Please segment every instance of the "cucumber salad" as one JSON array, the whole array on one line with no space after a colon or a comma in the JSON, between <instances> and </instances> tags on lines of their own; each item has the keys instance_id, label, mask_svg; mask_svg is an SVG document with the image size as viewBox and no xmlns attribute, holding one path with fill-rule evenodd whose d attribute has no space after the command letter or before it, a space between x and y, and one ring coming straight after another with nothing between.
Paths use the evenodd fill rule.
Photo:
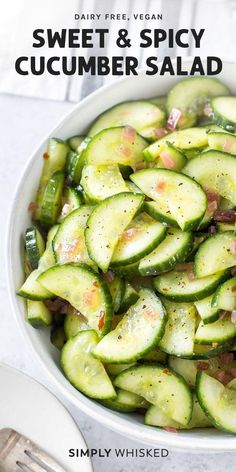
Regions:
<instances>
[{"instance_id":1,"label":"cucumber salad","mask_svg":"<svg viewBox=\"0 0 236 472\"><path fill-rule=\"evenodd\" d=\"M226 85L212 78L195 77L178 82L165 97L119 103L97 118L85 136L73 136L64 141L51 137L43 157L43 168L34 202L28 202L33 224L26 229L24 260L25 281L16 293L26 299L27 321L35 328L51 327L51 342L60 352L61 368L72 385L85 395L116 411L126 413L137 412L143 415L145 424L174 432L185 429L213 427L236 434L236 249L236 102Z\"/></svg>"}]
</instances>

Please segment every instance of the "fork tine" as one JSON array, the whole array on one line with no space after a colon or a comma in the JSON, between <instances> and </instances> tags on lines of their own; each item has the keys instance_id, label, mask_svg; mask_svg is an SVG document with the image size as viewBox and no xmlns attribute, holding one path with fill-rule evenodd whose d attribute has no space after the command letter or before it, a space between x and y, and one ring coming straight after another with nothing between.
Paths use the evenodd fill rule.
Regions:
<instances>
[{"instance_id":1,"label":"fork tine","mask_svg":"<svg viewBox=\"0 0 236 472\"><path fill-rule=\"evenodd\" d=\"M19 468L24 472L33 472L32 469L31 469L27 466L21 462L17 461L16 463Z\"/></svg>"},{"instance_id":2,"label":"fork tine","mask_svg":"<svg viewBox=\"0 0 236 472\"><path fill-rule=\"evenodd\" d=\"M56 472L54 468L52 468L48 462L47 457L46 458L42 452L40 452L40 456L37 452L38 451L34 451L24 450L25 454L32 460L41 467L47 472Z\"/></svg>"},{"instance_id":3,"label":"fork tine","mask_svg":"<svg viewBox=\"0 0 236 472\"><path fill-rule=\"evenodd\" d=\"M20 461L16 461L16 465L24 472L49 472L47 468L43 468L39 465L37 463L33 462L30 459L30 462L25 463L25 460L24 462Z\"/></svg>"}]
</instances>

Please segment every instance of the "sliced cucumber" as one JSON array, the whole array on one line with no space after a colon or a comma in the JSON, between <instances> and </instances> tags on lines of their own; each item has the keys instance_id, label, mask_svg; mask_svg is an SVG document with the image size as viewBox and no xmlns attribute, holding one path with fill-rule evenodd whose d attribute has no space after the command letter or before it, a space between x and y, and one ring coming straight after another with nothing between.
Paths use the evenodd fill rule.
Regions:
<instances>
[{"instance_id":1,"label":"sliced cucumber","mask_svg":"<svg viewBox=\"0 0 236 472\"><path fill-rule=\"evenodd\" d=\"M90 258L88 254L85 242L85 237L84 235L87 223L87 221L93 210L93 207L85 205L80 208L74 211L64 219L59 228L57 232L53 241L53 248L55 256L57 263L74 262L82 262L95 267L94 262Z\"/></svg>"},{"instance_id":2,"label":"sliced cucumber","mask_svg":"<svg viewBox=\"0 0 236 472\"><path fill-rule=\"evenodd\" d=\"M203 299L195 302L194 304L204 324L206 324L211 323L215 321L219 318L220 310L217 306L212 306L212 302L214 298L214 295L210 295L210 296Z\"/></svg>"},{"instance_id":3,"label":"sliced cucumber","mask_svg":"<svg viewBox=\"0 0 236 472\"><path fill-rule=\"evenodd\" d=\"M66 162L66 158L69 150L68 144L61 140L54 138L50 138L47 151L44 156L45 157L44 162L42 173L40 179L39 187L38 187L36 200L37 206L34 213L34 219L39 220L41 216L41 209L44 192L47 184L50 179L54 173L60 171L64 171Z\"/></svg>"},{"instance_id":4,"label":"sliced cucumber","mask_svg":"<svg viewBox=\"0 0 236 472\"><path fill-rule=\"evenodd\" d=\"M193 359L202 360L214 358L216 356L228 350L232 350L233 342L232 340L221 343L203 344L195 344L194 347L194 351L193 356L191 356Z\"/></svg>"},{"instance_id":5,"label":"sliced cucumber","mask_svg":"<svg viewBox=\"0 0 236 472\"><path fill-rule=\"evenodd\" d=\"M76 336L69 339L63 347L61 357L61 364L65 374L74 387L86 395L92 398L103 399L115 398L116 394L111 382L101 362L93 357L92 351L98 342L98 336L96 332L92 330L79 332Z\"/></svg>"},{"instance_id":6,"label":"sliced cucumber","mask_svg":"<svg viewBox=\"0 0 236 472\"><path fill-rule=\"evenodd\" d=\"M235 208L235 205L231 202L225 198L221 198L220 204L219 206L219 210L225 211L226 210L230 210Z\"/></svg>"},{"instance_id":7,"label":"sliced cucumber","mask_svg":"<svg viewBox=\"0 0 236 472\"><path fill-rule=\"evenodd\" d=\"M148 425L166 428L173 428L173 432L176 429L183 429L204 428L211 427L212 424L200 406L198 400L194 394L193 401L193 408L191 420L188 424L184 426L174 420L163 413L161 409L153 405L149 407L146 413L144 422Z\"/></svg>"},{"instance_id":8,"label":"sliced cucumber","mask_svg":"<svg viewBox=\"0 0 236 472\"><path fill-rule=\"evenodd\" d=\"M134 166L143 160L142 152L148 143L138 134L134 131L134 135L131 139L126 132L126 127L118 127L116 128L112 128L106 129L95 135L89 143L85 151L85 160L88 165L107 165L120 164Z\"/></svg>"},{"instance_id":9,"label":"sliced cucumber","mask_svg":"<svg viewBox=\"0 0 236 472\"><path fill-rule=\"evenodd\" d=\"M206 277L210 275L227 269L236 265L236 254L235 250L236 242L236 234L233 232L224 232L213 235L201 244L195 256L194 269L195 273L197 277Z\"/></svg>"},{"instance_id":10,"label":"sliced cucumber","mask_svg":"<svg viewBox=\"0 0 236 472\"><path fill-rule=\"evenodd\" d=\"M227 281L219 287L218 288L212 300L212 309L215 310L220 310L233 311L236 307L236 277L233 277L233 278Z\"/></svg>"},{"instance_id":11,"label":"sliced cucumber","mask_svg":"<svg viewBox=\"0 0 236 472\"><path fill-rule=\"evenodd\" d=\"M140 275L139 268L139 261L123 266L116 266L113 268L112 266L112 270L117 274L123 277L127 277L128 279L132 279L133 277L138 276Z\"/></svg>"},{"instance_id":12,"label":"sliced cucumber","mask_svg":"<svg viewBox=\"0 0 236 472\"><path fill-rule=\"evenodd\" d=\"M217 286L227 278L227 273L223 271L216 274L201 278L190 279L189 275L185 272L172 271L168 273L158 276L154 280L154 285L157 291L163 295L168 299L179 302L191 302L200 300L214 293Z\"/></svg>"},{"instance_id":13,"label":"sliced cucumber","mask_svg":"<svg viewBox=\"0 0 236 472\"><path fill-rule=\"evenodd\" d=\"M90 327L98 331L99 334L103 335L110 329L112 314L112 299L109 291L101 277L84 264L67 263L55 266L50 268L39 276L38 280L45 288L61 298L67 301L88 319L88 323Z\"/></svg>"},{"instance_id":14,"label":"sliced cucumber","mask_svg":"<svg viewBox=\"0 0 236 472\"><path fill-rule=\"evenodd\" d=\"M158 128L164 124L165 114L163 110L162 110L152 103L143 101L136 101L132 102L127 102L121 103L106 111L96 120L89 132L89 136L93 136L103 130L107 128L124 126L127 125L132 127L144 137L149 138L155 137L155 129Z\"/></svg>"},{"instance_id":15,"label":"sliced cucumber","mask_svg":"<svg viewBox=\"0 0 236 472\"><path fill-rule=\"evenodd\" d=\"M199 154L188 162L188 163L182 171L187 175L191 177L201 184L205 188L215 192L227 199L235 205L236 205L236 161L235 157L229 154L218 151L210 151L212 150Z\"/></svg>"},{"instance_id":16,"label":"sliced cucumber","mask_svg":"<svg viewBox=\"0 0 236 472\"><path fill-rule=\"evenodd\" d=\"M82 186L87 198L93 203L99 202L110 196L123 192L127 192L128 189L122 176L119 169L119 165L112 165L107 166L101 165L87 165L83 167L81 182L81 186Z\"/></svg>"},{"instance_id":17,"label":"sliced cucumber","mask_svg":"<svg viewBox=\"0 0 236 472\"><path fill-rule=\"evenodd\" d=\"M217 223L216 225L217 231L221 233L224 232L232 231L236 231L236 223Z\"/></svg>"},{"instance_id":18,"label":"sliced cucumber","mask_svg":"<svg viewBox=\"0 0 236 472\"><path fill-rule=\"evenodd\" d=\"M194 339L196 324L196 308L191 304L184 303L180 304L171 302L167 300L163 300L163 303L166 309L168 317L164 334L159 343L159 348L169 354L180 356L188 356L193 354L194 346Z\"/></svg>"},{"instance_id":19,"label":"sliced cucumber","mask_svg":"<svg viewBox=\"0 0 236 472\"><path fill-rule=\"evenodd\" d=\"M217 380L202 372L199 372L197 378L197 387L196 392L200 405L215 426L220 429L233 433L236 433L236 391L225 386Z\"/></svg>"},{"instance_id":20,"label":"sliced cucumber","mask_svg":"<svg viewBox=\"0 0 236 472\"><path fill-rule=\"evenodd\" d=\"M173 109L177 109L181 111L181 117L177 125L180 128L186 128L195 124L198 118L203 114L204 106L206 105L210 98L229 94L229 89L222 83L215 78L203 77L191 77L174 85L169 92L167 98L167 109L170 114Z\"/></svg>"},{"instance_id":21,"label":"sliced cucumber","mask_svg":"<svg viewBox=\"0 0 236 472\"><path fill-rule=\"evenodd\" d=\"M114 330L107 334L97 345L93 352L96 357L107 363L125 363L132 362L140 358L146 353L152 350L157 344L163 335L166 319L166 314L161 302L154 293L147 289L144 289L139 292L139 298L135 305L132 305Z\"/></svg>"},{"instance_id":22,"label":"sliced cucumber","mask_svg":"<svg viewBox=\"0 0 236 472\"><path fill-rule=\"evenodd\" d=\"M211 106L213 111L214 119L216 123L224 128L229 131L236 131L236 115L235 111L236 105L236 97L220 96L221 97L214 98L211 102ZM225 95L224 93L220 95Z\"/></svg>"},{"instance_id":23,"label":"sliced cucumber","mask_svg":"<svg viewBox=\"0 0 236 472\"><path fill-rule=\"evenodd\" d=\"M31 300L39 301L48 299L52 297L53 293L48 290L39 283L38 278L41 273L40 269L35 269L34 271L30 273L26 280L21 287L17 292L17 295L28 299Z\"/></svg>"},{"instance_id":24,"label":"sliced cucumber","mask_svg":"<svg viewBox=\"0 0 236 472\"><path fill-rule=\"evenodd\" d=\"M210 149L212 149L225 152L232 154L236 154L236 136L228 133L220 132L210 132L208 136L208 141Z\"/></svg>"},{"instance_id":25,"label":"sliced cucumber","mask_svg":"<svg viewBox=\"0 0 236 472\"><path fill-rule=\"evenodd\" d=\"M60 216L58 222L60 223L62 220L76 209L80 208L84 203L84 198L82 193L79 189L75 188L67 187L64 190L62 198L62 208Z\"/></svg>"},{"instance_id":26,"label":"sliced cucumber","mask_svg":"<svg viewBox=\"0 0 236 472\"><path fill-rule=\"evenodd\" d=\"M172 369L183 377L191 388L195 388L197 372L203 371L209 375L213 376L219 370L223 370L226 372L235 367L235 362L228 364L223 363L220 356L203 361L185 359L174 357L169 357L168 362L169 360L169 365Z\"/></svg>"},{"instance_id":27,"label":"sliced cucumber","mask_svg":"<svg viewBox=\"0 0 236 472\"><path fill-rule=\"evenodd\" d=\"M108 363L110 364L106 364L106 371L108 372L109 376L113 378L113 377L118 375L125 370L135 365L135 363L123 364L114 364Z\"/></svg>"},{"instance_id":28,"label":"sliced cucumber","mask_svg":"<svg viewBox=\"0 0 236 472\"><path fill-rule=\"evenodd\" d=\"M25 236L26 250L28 257L28 259L32 269L37 269L39 261L40 258L45 250L45 243L43 238L41 234L38 229L34 226L32 226L26 230Z\"/></svg>"},{"instance_id":29,"label":"sliced cucumber","mask_svg":"<svg viewBox=\"0 0 236 472\"><path fill-rule=\"evenodd\" d=\"M140 194L144 195L143 194L142 190L137 187L134 183L130 181L126 181L126 185L127 185L129 191L131 191L131 192L136 194L136 193Z\"/></svg>"},{"instance_id":30,"label":"sliced cucumber","mask_svg":"<svg viewBox=\"0 0 236 472\"><path fill-rule=\"evenodd\" d=\"M168 168L178 172L186 165L187 161L187 159L184 154L181 150L175 147L169 142L167 141L165 147L161 153L159 158L155 166L155 167L160 168Z\"/></svg>"},{"instance_id":31,"label":"sliced cucumber","mask_svg":"<svg viewBox=\"0 0 236 472\"><path fill-rule=\"evenodd\" d=\"M233 339L236 335L236 326L231 320L231 314L230 314L225 316L225 317L214 322L209 324L205 324L205 325L201 322L199 325L195 335L195 343L198 344L222 343Z\"/></svg>"},{"instance_id":32,"label":"sliced cucumber","mask_svg":"<svg viewBox=\"0 0 236 472\"><path fill-rule=\"evenodd\" d=\"M139 295L135 289L134 289L130 283L126 281L125 284L125 290L121 303L119 310L120 313L125 313L130 307L132 305L136 303L139 297Z\"/></svg>"},{"instance_id":33,"label":"sliced cucumber","mask_svg":"<svg viewBox=\"0 0 236 472\"><path fill-rule=\"evenodd\" d=\"M169 369L158 365L143 365L136 367L132 367L118 375L114 382L115 386L137 394L143 397L150 403L160 408L164 413L185 426L191 420L193 400L191 392L188 386L182 377L179 376Z\"/></svg>"},{"instance_id":34,"label":"sliced cucumber","mask_svg":"<svg viewBox=\"0 0 236 472\"><path fill-rule=\"evenodd\" d=\"M64 330L63 326L54 326L51 331L50 339L52 344L60 351L61 351L66 341L65 333Z\"/></svg>"},{"instance_id":35,"label":"sliced cucumber","mask_svg":"<svg viewBox=\"0 0 236 472\"><path fill-rule=\"evenodd\" d=\"M193 180L173 171L161 169L146 169L136 173L131 176L131 180L150 198L156 201L156 214L159 215L159 220L168 223L172 220L183 230L187 230L197 228L206 210L207 202L206 196L200 186L196 184Z\"/></svg>"},{"instance_id":36,"label":"sliced cucumber","mask_svg":"<svg viewBox=\"0 0 236 472\"><path fill-rule=\"evenodd\" d=\"M51 325L53 320L52 318L52 314L51 313L46 306L42 301L37 301L27 300L27 321L35 328L41 328L46 327Z\"/></svg>"},{"instance_id":37,"label":"sliced cucumber","mask_svg":"<svg viewBox=\"0 0 236 472\"><path fill-rule=\"evenodd\" d=\"M171 144L175 147L182 150L186 151L190 150L196 152L208 145L208 130L204 128L191 128L183 130L176 131L167 135L146 147L143 153L145 161L155 161L161 154L165 150L167 143Z\"/></svg>"},{"instance_id":38,"label":"sliced cucumber","mask_svg":"<svg viewBox=\"0 0 236 472\"><path fill-rule=\"evenodd\" d=\"M47 228L55 224L59 216L61 210L62 202L62 196L64 181L64 173L58 172L51 177L46 186L44 192L42 199L42 204L41 208L40 221L43 226Z\"/></svg>"},{"instance_id":39,"label":"sliced cucumber","mask_svg":"<svg viewBox=\"0 0 236 472\"><path fill-rule=\"evenodd\" d=\"M119 311L121 303L123 299L125 292L125 280L120 277L116 275L111 279L113 280L110 281L105 279L106 282L110 291L112 297L114 310L115 313Z\"/></svg>"},{"instance_id":40,"label":"sliced cucumber","mask_svg":"<svg viewBox=\"0 0 236 472\"><path fill-rule=\"evenodd\" d=\"M191 251L193 242L193 238L191 232L182 232L181 230L170 228L167 232L166 238L161 242L157 248L141 260L139 266L139 270L142 276L149 275L156 275L170 270L179 262L183 262Z\"/></svg>"},{"instance_id":41,"label":"sliced cucumber","mask_svg":"<svg viewBox=\"0 0 236 472\"><path fill-rule=\"evenodd\" d=\"M164 239L166 231L165 227L145 213L142 213L132 220L125 230L120 236L119 240L112 257L111 264L114 267L133 263L139 260L144 256L149 253Z\"/></svg>"},{"instance_id":42,"label":"sliced cucumber","mask_svg":"<svg viewBox=\"0 0 236 472\"><path fill-rule=\"evenodd\" d=\"M107 271L120 236L129 224L137 212L141 207L143 203L143 198L141 195L123 192L107 198L96 207L89 218L87 224L87 228L85 232L85 239L89 255L94 262L105 272Z\"/></svg>"},{"instance_id":43,"label":"sliced cucumber","mask_svg":"<svg viewBox=\"0 0 236 472\"><path fill-rule=\"evenodd\" d=\"M101 403L108 408L120 412L129 413L127 412L132 412L138 409L139 408L147 408L149 405L147 401L138 395L135 394L122 389L117 389L116 392L117 395L115 399L111 400L102 400Z\"/></svg>"},{"instance_id":44,"label":"sliced cucumber","mask_svg":"<svg viewBox=\"0 0 236 472\"><path fill-rule=\"evenodd\" d=\"M153 103L160 108L165 111L166 107L167 96L161 96L157 97L154 97L148 100L152 103Z\"/></svg>"},{"instance_id":45,"label":"sliced cucumber","mask_svg":"<svg viewBox=\"0 0 236 472\"><path fill-rule=\"evenodd\" d=\"M73 136L68 139L67 142L70 147L73 151L76 151L81 144L84 140L85 138L83 136L79 136L75 135L77 136Z\"/></svg>"},{"instance_id":46,"label":"sliced cucumber","mask_svg":"<svg viewBox=\"0 0 236 472\"><path fill-rule=\"evenodd\" d=\"M86 318L80 313L72 307L71 306L69 313L66 314L64 321L64 328L66 339L68 339L76 335L81 331L89 330L89 326Z\"/></svg>"},{"instance_id":47,"label":"sliced cucumber","mask_svg":"<svg viewBox=\"0 0 236 472\"><path fill-rule=\"evenodd\" d=\"M147 354L146 354L140 359L139 360L140 363L144 363L148 362L149 363L153 362L157 363L166 364L167 358L167 354L164 352L156 348Z\"/></svg>"}]
</instances>

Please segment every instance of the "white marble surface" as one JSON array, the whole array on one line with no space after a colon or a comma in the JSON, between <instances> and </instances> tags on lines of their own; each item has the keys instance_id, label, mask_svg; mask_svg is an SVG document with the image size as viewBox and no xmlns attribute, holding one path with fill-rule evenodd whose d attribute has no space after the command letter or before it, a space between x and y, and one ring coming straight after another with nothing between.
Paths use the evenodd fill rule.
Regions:
<instances>
[{"instance_id":1,"label":"white marble surface","mask_svg":"<svg viewBox=\"0 0 236 472\"><path fill-rule=\"evenodd\" d=\"M31 152L41 139L73 105L65 102L56 102L7 96L0 96L0 118L1 124L0 133L1 137L0 150L0 225L1 229L0 238L0 259L2 263L0 274L1 313L0 318L0 361L20 369L41 382L58 395L58 393L48 380L38 364L31 356L28 346L26 346L12 315L6 288L5 273L3 269L3 263L5 255L5 235L6 221L9 214L12 194L22 168ZM231 472L235 471L236 454L228 453L217 455L199 454L195 455L184 452L180 453L170 451L168 458L164 459L130 459L116 459L114 456L108 459L98 459L93 460L95 472L123 472L173 472L221 472L225 470ZM103 448L108 447L124 447L133 448L142 447L141 443L137 443L110 431L80 412L75 412L69 404L66 404L78 422L89 447Z\"/></svg>"}]
</instances>

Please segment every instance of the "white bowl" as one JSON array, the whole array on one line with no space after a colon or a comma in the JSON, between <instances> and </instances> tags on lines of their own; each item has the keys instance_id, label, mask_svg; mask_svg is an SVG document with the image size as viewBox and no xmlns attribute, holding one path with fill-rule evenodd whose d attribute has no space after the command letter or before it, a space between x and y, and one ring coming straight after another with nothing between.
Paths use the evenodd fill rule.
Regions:
<instances>
[{"instance_id":1,"label":"white bowl","mask_svg":"<svg viewBox=\"0 0 236 472\"><path fill-rule=\"evenodd\" d=\"M178 432L176 435L157 428L146 426L142 423L143 419L141 415L129 414L120 414L109 410L80 393L70 384L61 371L58 354L50 342L48 332L36 330L26 323L24 318L25 308L23 300L14 294L23 281L22 259L23 237L25 229L30 224L30 216L28 210L28 205L34 198L42 166L42 155L45 150L49 136L48 135L28 161L16 191L12 206L7 237L7 259L9 291L13 309L25 338L30 344L36 357L41 363L49 376L56 384L62 394L77 407L107 427L124 435L150 445L160 445L191 450L191 452L208 451L229 451L236 450L236 437L213 429L207 429ZM94 119L103 111L121 101L146 98L165 94L175 82L179 81L180 77L166 76L159 77L145 75L144 71L140 71L139 76L124 78L93 93L77 105L52 131L49 135L64 139L72 135L83 134ZM224 63L224 68L219 78L229 86L232 92L236 94L236 63ZM192 62L190 58L185 58L184 64L189 71Z\"/></svg>"}]
</instances>

